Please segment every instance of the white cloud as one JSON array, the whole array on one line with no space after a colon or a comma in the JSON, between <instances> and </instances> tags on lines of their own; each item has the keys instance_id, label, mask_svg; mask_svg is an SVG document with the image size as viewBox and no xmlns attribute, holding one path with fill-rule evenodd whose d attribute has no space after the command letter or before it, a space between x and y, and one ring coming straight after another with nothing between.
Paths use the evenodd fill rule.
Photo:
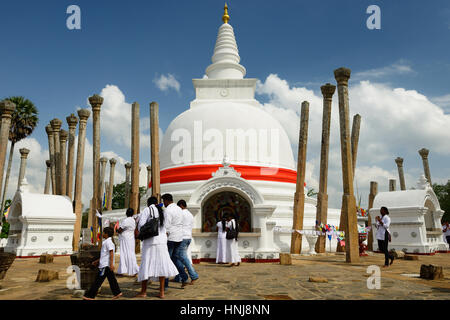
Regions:
<instances>
[{"instance_id":1,"label":"white cloud","mask_svg":"<svg viewBox=\"0 0 450 320\"><path fill-rule=\"evenodd\" d=\"M445 95L432 98L431 100L436 104L444 109L444 110L449 111L450 111L450 94Z\"/></svg>"},{"instance_id":2,"label":"white cloud","mask_svg":"<svg viewBox=\"0 0 450 320\"><path fill-rule=\"evenodd\" d=\"M158 77L153 80L153 81L158 88L162 91L168 91L169 89L173 89L178 92L180 92L180 84L172 74L168 73L167 75L161 74L158 79Z\"/></svg>"},{"instance_id":3,"label":"white cloud","mask_svg":"<svg viewBox=\"0 0 450 320\"><path fill-rule=\"evenodd\" d=\"M423 147L428 147L433 160L450 156L450 116L445 114L442 109L433 103L425 96L414 90L406 90L368 81L362 81L349 88L350 109L351 117L358 112L362 118L356 171L355 177L362 200L366 205L370 181L378 181L379 191L388 190L388 179L393 178L397 179L397 188L399 185L397 169L394 160L398 156L405 158L405 175L407 188L414 186L419 174L423 173L422 164L417 151ZM308 186L318 190L322 118L322 95L301 87L290 87L288 82L271 73L265 81L257 83L257 94L268 97L268 102L263 105L264 109L278 119L287 132L292 145L295 157L297 157L300 107L302 101L306 100L310 102L306 181ZM340 207L342 192L342 183L338 102L337 91L333 97L330 142L329 167L329 183L328 190L330 205L336 208ZM437 166L431 167L433 182L447 181L448 170L436 161Z\"/></svg>"},{"instance_id":4,"label":"white cloud","mask_svg":"<svg viewBox=\"0 0 450 320\"><path fill-rule=\"evenodd\" d=\"M394 75L399 75L410 74L415 72L410 65L408 65L406 61L401 60L388 66L382 67L354 73L352 77L355 80L362 80L369 79L386 77Z\"/></svg>"}]
</instances>

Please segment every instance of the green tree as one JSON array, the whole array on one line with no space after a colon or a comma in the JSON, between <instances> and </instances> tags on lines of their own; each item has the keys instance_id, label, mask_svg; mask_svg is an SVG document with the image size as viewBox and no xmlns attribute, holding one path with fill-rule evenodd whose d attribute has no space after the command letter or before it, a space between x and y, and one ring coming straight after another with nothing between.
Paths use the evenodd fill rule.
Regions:
<instances>
[{"instance_id":1,"label":"green tree","mask_svg":"<svg viewBox=\"0 0 450 320\"><path fill-rule=\"evenodd\" d=\"M8 238L9 231L10 227L10 224L6 221L5 217L3 217L3 221L1 229L0 238ZM5 212L8 210L10 206L12 201L9 199L5 201Z\"/></svg>"},{"instance_id":2,"label":"green tree","mask_svg":"<svg viewBox=\"0 0 450 320\"><path fill-rule=\"evenodd\" d=\"M125 188L126 182L122 182L124 183L117 184L113 186L113 193L112 198L113 196L112 203L112 209L121 209L125 208ZM146 192L146 187L140 187L139 190L139 200Z\"/></svg>"},{"instance_id":3,"label":"green tree","mask_svg":"<svg viewBox=\"0 0 450 320\"><path fill-rule=\"evenodd\" d=\"M450 181L449 181L444 185L440 185L436 183L433 184L433 189L439 201L441 208L445 212L442 218L442 221L450 221Z\"/></svg>"},{"instance_id":4,"label":"green tree","mask_svg":"<svg viewBox=\"0 0 450 320\"><path fill-rule=\"evenodd\" d=\"M314 188L312 188L308 190L307 195L309 197L313 197L317 196L318 192L315 192Z\"/></svg>"},{"instance_id":5,"label":"green tree","mask_svg":"<svg viewBox=\"0 0 450 320\"><path fill-rule=\"evenodd\" d=\"M8 164L3 191L2 199L1 200L0 221L2 221L5 205L5 199L8 186L15 144L25 138L32 134L38 123L38 111L35 105L29 100L19 96L13 96L5 99L15 103L16 107L12 115L11 124L9 135L9 141L11 141Z\"/></svg>"}]
</instances>

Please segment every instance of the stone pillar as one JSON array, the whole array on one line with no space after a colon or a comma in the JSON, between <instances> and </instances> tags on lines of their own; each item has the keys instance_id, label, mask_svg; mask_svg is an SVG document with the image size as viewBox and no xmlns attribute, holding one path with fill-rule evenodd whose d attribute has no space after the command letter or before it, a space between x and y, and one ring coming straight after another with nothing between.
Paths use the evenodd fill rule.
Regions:
<instances>
[{"instance_id":1,"label":"stone pillar","mask_svg":"<svg viewBox=\"0 0 450 320\"><path fill-rule=\"evenodd\" d=\"M51 173L51 164L50 160L46 160L46 178L45 183L44 194L48 194L50 193L50 189Z\"/></svg>"},{"instance_id":2,"label":"stone pillar","mask_svg":"<svg viewBox=\"0 0 450 320\"><path fill-rule=\"evenodd\" d=\"M139 173L140 169L139 162L139 149L140 145L139 140L139 126L140 106L136 101L132 106L132 122L131 135L132 139L131 144L131 159L132 163L131 182L130 208L133 208L136 213L139 211Z\"/></svg>"},{"instance_id":3,"label":"stone pillar","mask_svg":"<svg viewBox=\"0 0 450 320\"><path fill-rule=\"evenodd\" d=\"M422 159L423 163L425 177L426 177L431 187L432 185L430 170L428 160L429 149L423 148L418 151Z\"/></svg>"},{"instance_id":4,"label":"stone pillar","mask_svg":"<svg viewBox=\"0 0 450 320\"><path fill-rule=\"evenodd\" d=\"M151 175L152 191L152 195L156 197L160 202L161 198L160 183L160 174L159 151L159 108L158 103L152 102L150 105L150 113L151 147L151 163L152 169Z\"/></svg>"},{"instance_id":5,"label":"stone pillar","mask_svg":"<svg viewBox=\"0 0 450 320\"><path fill-rule=\"evenodd\" d=\"M395 161L397 165L399 175L400 187L401 191L406 190L405 177L404 178L403 163L403 158L399 157L398 156L395 160Z\"/></svg>"},{"instance_id":6,"label":"stone pillar","mask_svg":"<svg viewBox=\"0 0 450 320\"><path fill-rule=\"evenodd\" d=\"M390 192L395 191L396 191L396 180L394 179L389 179L389 190Z\"/></svg>"},{"instance_id":7,"label":"stone pillar","mask_svg":"<svg viewBox=\"0 0 450 320\"><path fill-rule=\"evenodd\" d=\"M99 186L100 190L99 193L99 197L101 201L100 203L101 203L100 209L103 210L103 204L104 194L106 193L106 189L104 189L105 176L106 172L106 165L108 161L108 159L104 157L103 157L101 158L100 159L100 175Z\"/></svg>"},{"instance_id":8,"label":"stone pillar","mask_svg":"<svg viewBox=\"0 0 450 320\"><path fill-rule=\"evenodd\" d=\"M49 150L49 159L51 166L51 176L52 194L56 196L56 170L54 157L55 153L54 145L53 130L50 124L45 127L46 132L48 136Z\"/></svg>"},{"instance_id":9,"label":"stone pillar","mask_svg":"<svg viewBox=\"0 0 450 320\"><path fill-rule=\"evenodd\" d=\"M343 180L343 198L342 213L345 224L344 228L345 234L346 261L352 263L359 262L359 243L357 225L356 202L354 195L353 184L353 171L349 121L349 110L348 81L352 70L345 68L341 68L334 71L335 76L338 86L339 105L340 125L341 153Z\"/></svg>"},{"instance_id":10,"label":"stone pillar","mask_svg":"<svg viewBox=\"0 0 450 320\"><path fill-rule=\"evenodd\" d=\"M25 176L26 166L27 158L30 151L29 149L23 148L19 150L19 151L21 155L21 159L19 173L17 188L18 191L20 187L23 180Z\"/></svg>"},{"instance_id":11,"label":"stone pillar","mask_svg":"<svg viewBox=\"0 0 450 320\"><path fill-rule=\"evenodd\" d=\"M368 208L367 212L369 213L372 207L373 209L373 203L376 196L378 192L378 186L377 182L371 181L370 184L370 192L368 202ZM368 237L367 241L368 245L368 249L369 251L373 251L373 236L374 230L370 230L370 232L368 232ZM372 228L372 221L370 215L371 214L368 214L368 226Z\"/></svg>"},{"instance_id":12,"label":"stone pillar","mask_svg":"<svg viewBox=\"0 0 450 320\"><path fill-rule=\"evenodd\" d=\"M327 224L328 196L327 192L328 170L329 146L331 116L332 98L336 88L336 87L328 83L321 87L323 98L323 107L322 130L320 169L320 174L319 191L317 196L316 219L320 225L322 223ZM326 249L326 235L318 237L315 248L317 253L324 253Z\"/></svg>"},{"instance_id":13,"label":"stone pillar","mask_svg":"<svg viewBox=\"0 0 450 320\"><path fill-rule=\"evenodd\" d=\"M69 129L68 152L67 167L66 182L67 184L66 193L69 198L73 199L73 182L74 178L73 174L74 168L74 164L75 142L75 137L76 127L78 123L78 118L73 114L69 115L71 116L66 117Z\"/></svg>"},{"instance_id":14,"label":"stone pillar","mask_svg":"<svg viewBox=\"0 0 450 320\"><path fill-rule=\"evenodd\" d=\"M112 202L113 192L114 180L115 166L117 162L113 157L109 162L110 162L110 168L109 183L107 200L107 210L112 210Z\"/></svg>"},{"instance_id":15,"label":"stone pillar","mask_svg":"<svg viewBox=\"0 0 450 320\"><path fill-rule=\"evenodd\" d=\"M126 174L125 193L125 209L129 208L130 204L130 181L131 167L132 167L131 163L127 163L125 164Z\"/></svg>"},{"instance_id":16,"label":"stone pillar","mask_svg":"<svg viewBox=\"0 0 450 320\"><path fill-rule=\"evenodd\" d=\"M353 119L353 122L351 134L351 138L352 158L352 170L353 178L354 180L356 166L357 154L359 138L360 131L361 117L359 114L356 114Z\"/></svg>"},{"instance_id":17,"label":"stone pillar","mask_svg":"<svg viewBox=\"0 0 450 320\"><path fill-rule=\"evenodd\" d=\"M67 160L66 152L67 146L68 132L64 130L60 130L60 166L61 170L60 179L61 195L66 195L67 189L66 182L67 184L67 173L66 158Z\"/></svg>"},{"instance_id":18,"label":"stone pillar","mask_svg":"<svg viewBox=\"0 0 450 320\"><path fill-rule=\"evenodd\" d=\"M148 191L149 187L149 186L151 182L151 166L149 166L151 165L147 166L147 186L146 188Z\"/></svg>"},{"instance_id":19,"label":"stone pillar","mask_svg":"<svg viewBox=\"0 0 450 320\"><path fill-rule=\"evenodd\" d=\"M55 170L55 174L56 194L58 195L62 195L63 193L61 187L61 158L60 137L60 133L62 122L61 120L55 118L50 122L52 127L53 132L54 144L54 152Z\"/></svg>"},{"instance_id":20,"label":"stone pillar","mask_svg":"<svg viewBox=\"0 0 450 320\"><path fill-rule=\"evenodd\" d=\"M96 242L98 225L97 226L96 210L101 210L100 185L99 187L100 175L100 116L101 106L104 100L101 96L95 94L88 99L90 103L92 108L93 120L93 196L93 200L90 213L93 229L94 243Z\"/></svg>"},{"instance_id":21,"label":"stone pillar","mask_svg":"<svg viewBox=\"0 0 450 320\"><path fill-rule=\"evenodd\" d=\"M293 225L293 230L302 230L303 228L304 209L305 199L304 188L306 165L306 156L308 132L309 110L309 102L303 101L301 108L301 118L299 139L297 173L297 177L296 190L294 200ZM291 239L291 247L290 252L293 254L298 254L301 252L302 244L302 235L297 232L293 232Z\"/></svg>"},{"instance_id":22,"label":"stone pillar","mask_svg":"<svg viewBox=\"0 0 450 320\"><path fill-rule=\"evenodd\" d=\"M0 102L1 125L0 130L0 194L2 194L3 179L7 148L9 137L11 122L12 115L15 110L16 106L14 103L8 100L4 100ZM0 224L2 224L3 212L0 212Z\"/></svg>"},{"instance_id":23,"label":"stone pillar","mask_svg":"<svg viewBox=\"0 0 450 320\"><path fill-rule=\"evenodd\" d=\"M75 180L74 199L74 203L76 218L76 222L74 227L73 246L73 251L78 251L79 245L79 241L81 229L82 213L82 185L84 165L85 151L86 129L87 125L87 121L91 113L89 109L81 109L77 111L79 118L79 128L78 139L77 154L76 167Z\"/></svg>"}]
</instances>

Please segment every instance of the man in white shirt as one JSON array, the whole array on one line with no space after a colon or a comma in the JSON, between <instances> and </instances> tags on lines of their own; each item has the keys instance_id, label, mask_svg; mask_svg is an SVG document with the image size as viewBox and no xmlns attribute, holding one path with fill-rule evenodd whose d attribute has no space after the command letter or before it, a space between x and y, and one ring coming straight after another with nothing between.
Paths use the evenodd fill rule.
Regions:
<instances>
[{"instance_id":1,"label":"man in white shirt","mask_svg":"<svg viewBox=\"0 0 450 320\"><path fill-rule=\"evenodd\" d=\"M376 234L376 238L378 241L378 246L380 251L385 254L385 263L384 267L387 267L392 264L394 260L394 256L388 251L388 243L390 239L389 229L390 223L389 212L386 207L381 207L380 210L382 217L376 216L376 225L377 230ZM389 259L391 260L389 264Z\"/></svg>"},{"instance_id":2,"label":"man in white shirt","mask_svg":"<svg viewBox=\"0 0 450 320\"><path fill-rule=\"evenodd\" d=\"M168 240L167 243L169 254L179 273L184 272L184 265L181 263L179 250L183 239L183 232L182 228L183 224L183 215L182 211L180 207L173 203L173 198L171 194L165 194L161 197L165 208L164 212L166 221L166 228ZM165 288L167 288L169 284L169 280L167 277L165 280Z\"/></svg>"},{"instance_id":3,"label":"man in white shirt","mask_svg":"<svg viewBox=\"0 0 450 320\"><path fill-rule=\"evenodd\" d=\"M193 267L187 255L187 251L192 239L192 231L194 220L192 213L187 209L187 205L185 200L178 200L177 205L182 209L183 217L183 224L182 228L183 232L183 239L179 249L179 253L180 259L183 265L183 270L180 274L175 277L175 282L182 282L182 287L187 285L188 276L185 271L184 267L186 268L191 279L190 285L194 283L199 277L197 273Z\"/></svg>"}]
</instances>

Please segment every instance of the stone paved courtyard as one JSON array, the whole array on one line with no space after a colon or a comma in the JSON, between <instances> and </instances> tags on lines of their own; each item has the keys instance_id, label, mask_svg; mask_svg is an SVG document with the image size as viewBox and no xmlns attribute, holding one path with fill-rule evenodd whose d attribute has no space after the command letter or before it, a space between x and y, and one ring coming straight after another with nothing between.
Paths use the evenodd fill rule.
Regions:
<instances>
[{"instance_id":1,"label":"stone paved courtyard","mask_svg":"<svg viewBox=\"0 0 450 320\"><path fill-rule=\"evenodd\" d=\"M433 256L420 256L418 261L395 260L393 267L382 269L381 290L368 290L367 285L367 266L372 265L381 266L384 260L382 254L373 254L367 257L362 257L360 263L351 265L345 263L345 256L338 254L327 254L319 256L294 256L292 265L286 266L275 263L262 264L244 263L240 266L231 268L226 265L218 265L211 263L203 263L194 266L201 277L195 285L190 285L183 289L180 284L171 282L166 295L166 300L174 299L179 300L213 300L217 299L232 300L277 300L366 299L389 299L450 300L450 254L437 254ZM4 278L0 283L0 299L27 300L41 299L46 300L80 300L73 296L73 291L66 288L66 280L69 275L65 272L70 263L70 257L56 257L52 264L40 264L38 259L16 259ZM445 279L441 280L423 280L411 275L420 273L420 264L430 264L443 266ZM133 299L141 287L133 277L118 277L119 284L124 295L123 299ZM59 271L59 280L43 283L34 282L39 269ZM110 299L112 295L106 280L97 299ZM147 299L159 299L151 296L158 292L158 284L152 283L149 287ZM324 277L328 279L329 283L315 283L307 281L310 276ZM119 260L117 255L116 260L116 269Z\"/></svg>"}]
</instances>

